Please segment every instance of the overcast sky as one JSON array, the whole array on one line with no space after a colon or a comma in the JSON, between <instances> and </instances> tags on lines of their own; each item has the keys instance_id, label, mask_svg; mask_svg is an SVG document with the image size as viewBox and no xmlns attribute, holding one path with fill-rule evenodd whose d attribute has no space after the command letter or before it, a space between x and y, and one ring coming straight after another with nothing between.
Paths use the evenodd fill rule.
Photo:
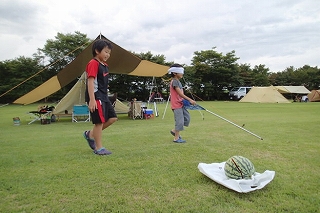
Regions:
<instances>
[{"instance_id":1,"label":"overcast sky","mask_svg":"<svg viewBox=\"0 0 320 213\"><path fill-rule=\"evenodd\" d=\"M252 66L262 64L266 65L272 72L282 71L291 65L297 68L307 65L320 67L320 0L184 0L101 0L88 1L58 0L0 0L0 61L15 59L20 56L30 57L37 52L37 48L43 48L47 39L54 39L58 32L65 34L77 31L86 34L89 38L94 39L101 33L110 40L128 50L138 53L150 51L154 55L163 54L167 61L190 65L195 51L209 50L216 46L216 51L225 54L234 50L236 55L239 59L238 63L246 63Z\"/></svg>"}]
</instances>

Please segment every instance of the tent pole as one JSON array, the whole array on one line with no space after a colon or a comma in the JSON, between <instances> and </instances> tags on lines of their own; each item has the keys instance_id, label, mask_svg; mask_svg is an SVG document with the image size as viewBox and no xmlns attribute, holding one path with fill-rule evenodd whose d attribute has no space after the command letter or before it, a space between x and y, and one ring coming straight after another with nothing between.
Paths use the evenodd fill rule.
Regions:
<instances>
[{"instance_id":1,"label":"tent pole","mask_svg":"<svg viewBox=\"0 0 320 213\"><path fill-rule=\"evenodd\" d=\"M169 94L168 98L165 109L163 115L162 119L164 119L164 115L165 116L168 105L170 99L170 95Z\"/></svg>"},{"instance_id":2,"label":"tent pole","mask_svg":"<svg viewBox=\"0 0 320 213\"><path fill-rule=\"evenodd\" d=\"M5 104L0 106L1 107L3 107L9 105L9 103Z\"/></svg>"},{"instance_id":3,"label":"tent pole","mask_svg":"<svg viewBox=\"0 0 320 213\"><path fill-rule=\"evenodd\" d=\"M154 104L155 116L158 117L159 115L156 102L154 100Z\"/></svg>"},{"instance_id":4,"label":"tent pole","mask_svg":"<svg viewBox=\"0 0 320 213\"><path fill-rule=\"evenodd\" d=\"M149 97L148 101L147 108L149 108L149 104L151 100L151 96L154 86L153 87L155 79L155 78L154 75L152 81L151 86L149 92Z\"/></svg>"}]
</instances>

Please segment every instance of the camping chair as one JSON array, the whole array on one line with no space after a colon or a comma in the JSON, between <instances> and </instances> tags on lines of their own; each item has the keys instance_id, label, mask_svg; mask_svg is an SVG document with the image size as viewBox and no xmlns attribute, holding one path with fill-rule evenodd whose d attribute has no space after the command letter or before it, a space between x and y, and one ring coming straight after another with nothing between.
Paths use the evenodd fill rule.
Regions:
<instances>
[{"instance_id":1,"label":"camping chair","mask_svg":"<svg viewBox=\"0 0 320 213\"><path fill-rule=\"evenodd\" d=\"M38 111L32 111L28 112L33 118L34 119L27 124L35 123L34 122L39 120L42 124L42 121L47 121L49 118L51 121L51 114L54 108L53 106L50 107L46 106L42 106L38 108Z\"/></svg>"},{"instance_id":2,"label":"camping chair","mask_svg":"<svg viewBox=\"0 0 320 213\"><path fill-rule=\"evenodd\" d=\"M132 101L130 106L129 116L133 119L137 119L138 118L143 119L143 112L141 106L142 108L142 102L140 101Z\"/></svg>"},{"instance_id":3,"label":"camping chair","mask_svg":"<svg viewBox=\"0 0 320 213\"><path fill-rule=\"evenodd\" d=\"M73 106L72 117L72 122L77 122L81 121L86 122L90 121L90 113L89 109L87 105L75 105Z\"/></svg>"}]
</instances>

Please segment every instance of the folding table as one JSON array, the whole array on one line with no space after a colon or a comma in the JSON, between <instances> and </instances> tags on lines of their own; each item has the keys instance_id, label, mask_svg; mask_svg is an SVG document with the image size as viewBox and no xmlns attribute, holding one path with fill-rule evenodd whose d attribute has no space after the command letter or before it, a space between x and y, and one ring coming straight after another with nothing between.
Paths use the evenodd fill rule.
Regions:
<instances>
[{"instance_id":1,"label":"folding table","mask_svg":"<svg viewBox=\"0 0 320 213\"><path fill-rule=\"evenodd\" d=\"M45 119L49 116L51 116L51 112L53 111L30 111L29 114L33 116L34 119L27 124L35 123L34 122L39 120L40 121L41 119Z\"/></svg>"}]
</instances>

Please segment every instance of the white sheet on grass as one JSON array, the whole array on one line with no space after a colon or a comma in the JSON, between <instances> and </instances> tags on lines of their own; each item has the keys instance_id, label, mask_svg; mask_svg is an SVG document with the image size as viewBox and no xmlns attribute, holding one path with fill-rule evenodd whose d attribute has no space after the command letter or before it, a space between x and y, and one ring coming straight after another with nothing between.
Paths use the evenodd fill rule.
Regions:
<instances>
[{"instance_id":1,"label":"white sheet on grass","mask_svg":"<svg viewBox=\"0 0 320 213\"><path fill-rule=\"evenodd\" d=\"M261 173L261 174L257 172L254 174L252 179L246 180L240 180L230 179L226 176L224 172L224 168L225 162L221 162L223 163L213 163L209 164L203 163L199 163L198 168L200 172L208 177L214 181L228 188L241 193L245 193L261 189L265 186L270 182L272 181L275 175L275 171L271 171L267 170L263 173Z\"/></svg>"}]
</instances>

